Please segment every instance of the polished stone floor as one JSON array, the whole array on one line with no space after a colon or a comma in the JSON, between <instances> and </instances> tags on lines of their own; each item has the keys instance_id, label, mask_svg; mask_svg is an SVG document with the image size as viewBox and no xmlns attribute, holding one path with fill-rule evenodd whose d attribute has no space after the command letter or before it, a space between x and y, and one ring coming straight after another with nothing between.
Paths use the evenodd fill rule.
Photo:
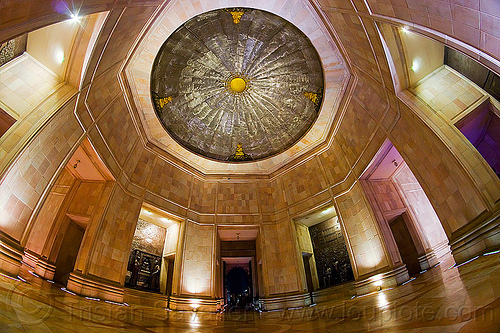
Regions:
<instances>
[{"instance_id":1,"label":"polished stone floor","mask_svg":"<svg viewBox=\"0 0 500 333\"><path fill-rule=\"evenodd\" d=\"M360 297L347 297L320 303L311 307L271 312L226 313L218 314L168 311L164 309L135 305L122 305L107 303L101 300L93 300L67 293L58 286L36 277L23 269L16 281L0 275L0 332L236 332L427 332L465 332L500 333L500 253L480 257L459 267L453 267L452 258L443 261L440 265L420 274L404 285Z\"/></svg>"}]
</instances>

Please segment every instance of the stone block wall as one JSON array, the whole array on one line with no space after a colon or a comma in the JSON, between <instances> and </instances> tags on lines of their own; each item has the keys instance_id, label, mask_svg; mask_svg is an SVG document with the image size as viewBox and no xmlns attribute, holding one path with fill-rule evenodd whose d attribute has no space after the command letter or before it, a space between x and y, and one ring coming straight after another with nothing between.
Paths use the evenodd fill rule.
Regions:
<instances>
[{"instance_id":1,"label":"stone block wall","mask_svg":"<svg viewBox=\"0 0 500 333\"><path fill-rule=\"evenodd\" d=\"M182 261L181 295L192 295L210 297L214 296L213 268L214 262L215 240L215 227L212 225L201 225L188 221L186 224L185 238L183 239L184 247Z\"/></svg>"},{"instance_id":2,"label":"stone block wall","mask_svg":"<svg viewBox=\"0 0 500 333\"><path fill-rule=\"evenodd\" d=\"M2 179L0 186L0 226L3 232L20 241L24 244L23 235L27 230L31 215L35 209L45 190L52 180L55 174L61 170L61 166L74 146L80 141L83 131L76 118L72 113L75 103L75 97L70 102L60 109L55 117L44 126L44 130L40 132L32 139L30 143L10 166L10 170Z\"/></svg>"},{"instance_id":3,"label":"stone block wall","mask_svg":"<svg viewBox=\"0 0 500 333\"><path fill-rule=\"evenodd\" d=\"M43 222L48 221L54 221L66 197L75 181L75 178L65 169L64 169L53 186L34 222L35 227L30 234L25 248L41 256L45 246L45 241L51 232L52 224Z\"/></svg>"},{"instance_id":4,"label":"stone block wall","mask_svg":"<svg viewBox=\"0 0 500 333\"><path fill-rule=\"evenodd\" d=\"M263 225L262 230L263 268L263 276L265 292L265 296L270 296L282 294L301 292L303 289L302 282L299 278L296 254L294 246L295 241L292 237L291 229L291 222L287 220L270 225Z\"/></svg>"},{"instance_id":5,"label":"stone block wall","mask_svg":"<svg viewBox=\"0 0 500 333\"><path fill-rule=\"evenodd\" d=\"M344 227L347 238L347 244L350 255L354 275L356 279L364 277L375 271L390 267L390 262L378 226L377 222L372 214L371 209L364 195L361 185L357 183L347 192L336 199L340 220Z\"/></svg>"}]
</instances>

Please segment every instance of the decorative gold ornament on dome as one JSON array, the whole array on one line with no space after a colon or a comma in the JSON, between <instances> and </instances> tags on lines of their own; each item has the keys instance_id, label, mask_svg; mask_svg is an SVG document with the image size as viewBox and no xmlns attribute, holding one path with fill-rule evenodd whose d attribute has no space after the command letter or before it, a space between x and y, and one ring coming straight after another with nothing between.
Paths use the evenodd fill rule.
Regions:
<instances>
[{"instance_id":1,"label":"decorative gold ornament on dome","mask_svg":"<svg viewBox=\"0 0 500 333\"><path fill-rule=\"evenodd\" d=\"M311 100L314 104L317 104L318 97L316 93L308 92L304 92L304 96Z\"/></svg>"},{"instance_id":2,"label":"decorative gold ornament on dome","mask_svg":"<svg viewBox=\"0 0 500 333\"><path fill-rule=\"evenodd\" d=\"M323 91L324 90L320 89L316 92L307 92L307 91L303 93L305 97L312 101L315 105L316 109L318 109L320 105L322 100Z\"/></svg>"},{"instance_id":3,"label":"decorative gold ornament on dome","mask_svg":"<svg viewBox=\"0 0 500 333\"><path fill-rule=\"evenodd\" d=\"M161 109L167 104L173 100L173 97L171 96L160 98L157 93L153 92L152 92L154 104L159 109Z\"/></svg>"},{"instance_id":4,"label":"decorative gold ornament on dome","mask_svg":"<svg viewBox=\"0 0 500 333\"><path fill-rule=\"evenodd\" d=\"M234 77L229 83L229 85L232 91L238 93L239 93L243 92L246 88L246 81L240 77Z\"/></svg>"},{"instance_id":5,"label":"decorative gold ornament on dome","mask_svg":"<svg viewBox=\"0 0 500 333\"><path fill-rule=\"evenodd\" d=\"M236 148L236 152L233 154L229 156L228 160L231 161L248 161L252 160L251 156L248 155L243 152L242 144L240 143L238 143Z\"/></svg>"},{"instance_id":6,"label":"decorative gold ornament on dome","mask_svg":"<svg viewBox=\"0 0 500 333\"><path fill-rule=\"evenodd\" d=\"M240 23L242 17L244 13L243 11L232 11L230 12L233 18L233 22L236 24Z\"/></svg>"}]
</instances>

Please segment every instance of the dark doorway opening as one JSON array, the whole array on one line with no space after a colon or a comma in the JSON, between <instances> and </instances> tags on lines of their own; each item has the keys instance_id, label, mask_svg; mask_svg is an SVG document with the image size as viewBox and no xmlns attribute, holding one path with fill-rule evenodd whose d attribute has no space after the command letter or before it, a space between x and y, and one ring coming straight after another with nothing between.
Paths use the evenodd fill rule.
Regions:
<instances>
[{"instance_id":1,"label":"dark doorway opening","mask_svg":"<svg viewBox=\"0 0 500 333\"><path fill-rule=\"evenodd\" d=\"M230 269L226 275L226 283L227 301L231 309L246 309L251 308L253 302L252 293L252 287L251 274L247 270L242 267L237 266Z\"/></svg>"},{"instance_id":2,"label":"dark doorway opening","mask_svg":"<svg viewBox=\"0 0 500 333\"><path fill-rule=\"evenodd\" d=\"M307 253L302 253L303 262L305 271L307 286L309 294L310 293L314 291L312 277L311 269L310 264L310 259L312 255L313 254Z\"/></svg>"},{"instance_id":3,"label":"dark doorway opening","mask_svg":"<svg viewBox=\"0 0 500 333\"><path fill-rule=\"evenodd\" d=\"M230 227L223 227L218 229L219 243L219 252L221 264L219 268L217 279L219 280L219 285L217 293L224 300L223 311L242 311L255 310L259 308L259 282L260 262L258 259L256 248L256 241L258 234L258 228L255 226L248 226L245 228L238 229Z\"/></svg>"},{"instance_id":4,"label":"dark doorway opening","mask_svg":"<svg viewBox=\"0 0 500 333\"><path fill-rule=\"evenodd\" d=\"M391 221L389 223L392 233L401 256L402 261L404 262L407 268L409 275L414 275L420 273L420 264L418 258L418 252L415 245L404 218L400 215Z\"/></svg>"},{"instance_id":5,"label":"dark doorway opening","mask_svg":"<svg viewBox=\"0 0 500 333\"><path fill-rule=\"evenodd\" d=\"M67 227L62 240L55 264L56 268L54 277L54 281L66 285L68 281L71 272L73 272L77 257L85 231L85 228L84 228L68 218L67 219Z\"/></svg>"},{"instance_id":6,"label":"dark doorway opening","mask_svg":"<svg viewBox=\"0 0 500 333\"><path fill-rule=\"evenodd\" d=\"M173 274L174 268L175 259L173 258L164 258L165 262L165 266L167 270L166 275L167 275L166 286L166 295L169 296L171 295L172 291Z\"/></svg>"}]
</instances>

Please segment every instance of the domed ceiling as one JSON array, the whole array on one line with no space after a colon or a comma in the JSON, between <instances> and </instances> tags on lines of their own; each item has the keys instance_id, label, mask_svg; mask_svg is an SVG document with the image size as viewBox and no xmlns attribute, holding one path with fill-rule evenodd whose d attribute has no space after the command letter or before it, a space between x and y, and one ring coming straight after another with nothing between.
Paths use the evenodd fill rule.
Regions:
<instances>
[{"instance_id":1,"label":"domed ceiling","mask_svg":"<svg viewBox=\"0 0 500 333\"><path fill-rule=\"evenodd\" d=\"M235 162L262 159L287 150L305 134L317 118L321 102L324 83L321 62L315 49L307 37L292 24L273 14L258 10L245 8L241 9L221 9L204 13L194 17L183 24L167 39L160 49L154 62L151 77L151 93L156 113L165 130L181 145L193 152L215 160Z\"/></svg>"}]
</instances>

